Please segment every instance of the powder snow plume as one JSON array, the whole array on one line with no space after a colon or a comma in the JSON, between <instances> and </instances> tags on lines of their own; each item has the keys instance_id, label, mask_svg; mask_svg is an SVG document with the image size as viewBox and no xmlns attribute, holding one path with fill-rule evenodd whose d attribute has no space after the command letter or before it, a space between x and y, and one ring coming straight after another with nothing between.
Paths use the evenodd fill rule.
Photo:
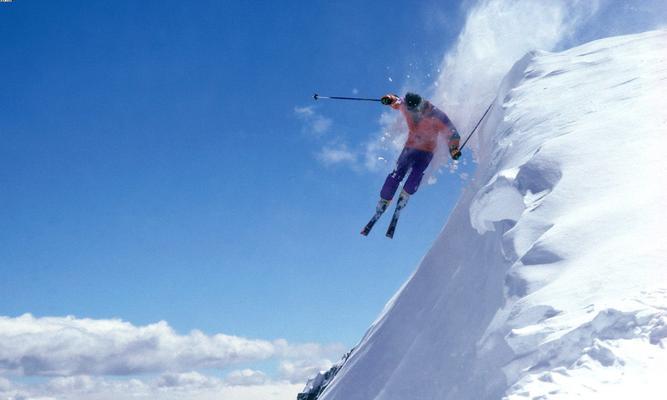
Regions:
<instances>
[{"instance_id":1,"label":"powder snow plume","mask_svg":"<svg viewBox=\"0 0 667 400\"><path fill-rule=\"evenodd\" d=\"M536 2L532 0L487 0L479 3L469 11L464 27L452 49L444 56L433 102L443 107L456 123L461 132L469 132L497 91L500 81L514 63L525 54L534 49L551 50L560 42L574 33L578 27L590 20L600 8L600 1L554 0ZM476 142L472 139L470 147L474 147Z\"/></svg>"},{"instance_id":2,"label":"powder snow plume","mask_svg":"<svg viewBox=\"0 0 667 400\"><path fill-rule=\"evenodd\" d=\"M592 40L615 35L640 32L667 26L667 3L651 0L629 4L625 1L611 0L481 0L467 14L464 26L455 44L445 55L441 64L441 73L436 82L436 90L432 96L434 103L443 108L456 123L460 131L467 135L497 92L501 79L515 62L528 52L534 50L553 51L571 47ZM469 144L471 149L476 150L477 142L473 136ZM437 159L442 162L447 162L447 158L440 155Z\"/></svg>"},{"instance_id":3,"label":"powder snow plume","mask_svg":"<svg viewBox=\"0 0 667 400\"><path fill-rule=\"evenodd\" d=\"M439 69L440 73L435 82L429 83L434 90L429 90L414 82L405 84L401 92L413 91L422 92L449 115L465 138L491 102L498 90L502 78L518 59L533 50L560 51L597 39L658 29L667 27L667 3L663 0L646 0L639 2L629 2L621 0L481 0L476 2L464 2L463 7L468 7L462 29L455 43L444 55ZM401 117L391 112L385 112L380 119L380 134L372 138L365 146L365 166L370 170L384 170L399 154L405 139L405 128ZM436 182L435 175L450 159L446 146L439 146L434 159L426 173L428 184ZM478 138L473 137L467 146L477 153Z\"/></svg>"}]
</instances>

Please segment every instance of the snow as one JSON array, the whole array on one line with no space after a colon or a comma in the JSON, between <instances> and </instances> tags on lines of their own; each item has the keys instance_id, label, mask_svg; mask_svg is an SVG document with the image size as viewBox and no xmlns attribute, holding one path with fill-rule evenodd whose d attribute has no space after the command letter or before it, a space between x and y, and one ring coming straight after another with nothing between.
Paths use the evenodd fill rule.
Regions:
<instances>
[{"instance_id":1,"label":"snow","mask_svg":"<svg viewBox=\"0 0 667 400\"><path fill-rule=\"evenodd\" d=\"M393 297L319 397L326 400L461 399L567 399L654 398L665 391L663 374L667 369L667 215L667 171L663 158L667 129L667 52L667 31L662 30L595 41L557 54L534 50L519 60L504 78L490 114L480 128L475 150L480 165L443 229L413 275Z\"/></svg>"}]
</instances>

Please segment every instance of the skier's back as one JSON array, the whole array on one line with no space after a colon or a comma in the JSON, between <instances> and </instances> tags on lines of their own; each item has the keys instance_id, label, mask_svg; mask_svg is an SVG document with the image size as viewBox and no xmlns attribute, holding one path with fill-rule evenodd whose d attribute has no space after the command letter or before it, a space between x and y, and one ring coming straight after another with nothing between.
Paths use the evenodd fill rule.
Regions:
<instances>
[{"instance_id":1,"label":"skier's back","mask_svg":"<svg viewBox=\"0 0 667 400\"><path fill-rule=\"evenodd\" d=\"M401 209L405 207L410 196L416 192L423 177L424 172L430 163L438 143L438 137L441 133L446 135L450 154L456 161L460 156L459 146L460 136L455 127L446 114L417 94L408 92L403 99L393 94L389 94L381 98L382 103L402 112L406 120L409 129L407 141L397 161L395 169L387 176L381 191L375 215L361 233L367 235L377 220L387 208L401 182L410 170L410 173L399 196L395 212L387 232L387 237L392 237Z\"/></svg>"}]
</instances>

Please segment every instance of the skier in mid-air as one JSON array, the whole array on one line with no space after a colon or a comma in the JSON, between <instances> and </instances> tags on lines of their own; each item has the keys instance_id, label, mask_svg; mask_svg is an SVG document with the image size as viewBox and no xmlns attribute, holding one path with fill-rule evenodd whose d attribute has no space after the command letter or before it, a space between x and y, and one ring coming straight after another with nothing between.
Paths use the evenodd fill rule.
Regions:
<instances>
[{"instance_id":1,"label":"skier in mid-air","mask_svg":"<svg viewBox=\"0 0 667 400\"><path fill-rule=\"evenodd\" d=\"M449 151L452 158L456 161L461 155L459 148L460 136L455 127L447 115L416 93L407 93L403 99L393 94L387 94L380 99L382 103L402 112L408 125L408 137L403 149L397 161L395 169L388 175L381 190L380 199L376 207L376 213L360 233L367 236L373 226L388 207L393 198L398 187L406 175L410 171L407 179L398 198L395 211L391 221L386 235L391 238L394 233L400 212L406 205L410 196L416 192L423 177L424 172L432 159L438 143L438 137L441 133L446 135Z\"/></svg>"}]
</instances>

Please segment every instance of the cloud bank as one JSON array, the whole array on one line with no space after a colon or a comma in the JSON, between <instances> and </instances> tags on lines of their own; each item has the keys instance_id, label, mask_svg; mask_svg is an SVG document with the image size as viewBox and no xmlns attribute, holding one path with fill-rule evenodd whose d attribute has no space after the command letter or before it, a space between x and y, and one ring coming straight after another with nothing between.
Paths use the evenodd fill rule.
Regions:
<instances>
[{"instance_id":1,"label":"cloud bank","mask_svg":"<svg viewBox=\"0 0 667 400\"><path fill-rule=\"evenodd\" d=\"M111 379L84 375L54 378L35 384L26 385L12 382L4 378L0 378L0 398L11 400L53 400L57 399L80 400L127 400L139 398L155 400L219 400L223 399L236 400L292 400L304 384L291 384L285 381L267 381L260 384L230 384L227 380L209 376L196 372L164 374L156 378L136 379Z\"/></svg>"},{"instance_id":2,"label":"cloud bank","mask_svg":"<svg viewBox=\"0 0 667 400\"><path fill-rule=\"evenodd\" d=\"M54 317L36 318L28 313L16 318L0 317L0 374L10 374L26 376L127 375L147 373L178 372L201 369L226 369L230 366L272 359L283 362L296 360L309 365L318 365L328 362L329 357L337 357L344 349L343 345L291 344L283 339L267 341L222 334L207 335L196 330L184 335L178 334L164 321L140 327L118 319L80 319L73 317Z\"/></svg>"}]
</instances>

